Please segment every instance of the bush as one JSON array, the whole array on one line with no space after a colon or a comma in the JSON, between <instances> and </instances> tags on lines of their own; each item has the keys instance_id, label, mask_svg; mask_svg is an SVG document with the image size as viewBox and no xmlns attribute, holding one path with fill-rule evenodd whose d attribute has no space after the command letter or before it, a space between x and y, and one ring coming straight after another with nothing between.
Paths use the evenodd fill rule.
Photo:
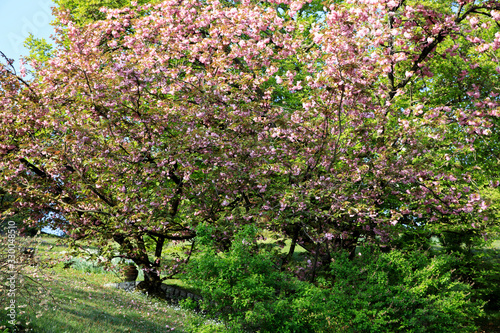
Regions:
<instances>
[{"instance_id":1,"label":"bush","mask_svg":"<svg viewBox=\"0 0 500 333\"><path fill-rule=\"evenodd\" d=\"M470 298L471 286L452 278L452 267L458 259L452 255L429 256L425 253L416 251L406 253L399 251L383 253L370 247L364 248L356 259L349 261L347 253L340 253L334 256L329 274L318 279L318 284L301 281L287 272L281 272L277 263L277 253L262 250L256 240L257 231L252 227L245 227L237 234L228 253L217 253L211 238L212 230L204 225L198 231L198 244L202 245L202 251L188 266L186 277L192 285L200 290L204 299L201 306L208 314L223 319L233 331L286 332L472 332L476 329L472 320L482 314L482 303L471 302Z\"/></svg>"},{"instance_id":2,"label":"bush","mask_svg":"<svg viewBox=\"0 0 500 333\"><path fill-rule=\"evenodd\" d=\"M381 254L368 248L353 261L349 261L347 253L339 254L331 265L335 280L330 289L339 320L349 328L346 332L362 331L367 332L473 332L477 329L472 321L481 315L483 303L470 301L471 286L453 278L453 266L457 265L458 257L446 254L430 257L424 252L414 251L406 253L398 251Z\"/></svg>"},{"instance_id":3,"label":"bush","mask_svg":"<svg viewBox=\"0 0 500 333\"><path fill-rule=\"evenodd\" d=\"M491 247L491 241L486 240L483 235L474 230L467 230L459 232L443 232L440 236L440 241L443 246L443 251L452 254L458 258L452 267L454 270L454 277L473 285L473 289L472 294L473 298L487 302L485 309L489 311L498 312L500 309L500 250Z\"/></svg>"},{"instance_id":4,"label":"bush","mask_svg":"<svg viewBox=\"0 0 500 333\"><path fill-rule=\"evenodd\" d=\"M4 309L5 305L6 304L1 304L0 311L0 333L8 333L12 331L14 331L15 327L14 325L11 325L11 323L9 323L10 318L8 316L8 311Z\"/></svg>"},{"instance_id":5,"label":"bush","mask_svg":"<svg viewBox=\"0 0 500 333\"><path fill-rule=\"evenodd\" d=\"M104 267L95 261L76 257L71 259L71 260L68 264L74 269L83 272L87 273L96 274L107 273L107 272Z\"/></svg>"},{"instance_id":6,"label":"bush","mask_svg":"<svg viewBox=\"0 0 500 333\"><path fill-rule=\"evenodd\" d=\"M490 312L496 312L500 311L500 251L496 250L478 249L473 252L459 253L453 253L459 259L453 267L455 269L453 275L457 278L473 285L472 296L474 298L486 302L485 309Z\"/></svg>"},{"instance_id":7,"label":"bush","mask_svg":"<svg viewBox=\"0 0 500 333\"><path fill-rule=\"evenodd\" d=\"M233 331L240 331L244 328L254 331L269 332L309 332L316 326L308 316L304 316L302 312L307 308L307 298L294 300L296 292L309 284L297 280L288 273L282 272L275 263L276 256L271 252L261 252L256 241L256 230L250 226L246 227L236 235L229 252L225 253L217 253L211 237L213 233L211 227L203 226L197 230L197 244L202 247L202 252L197 258L192 258L185 277L192 286L200 290L204 300L201 305L202 310L213 316L217 316L226 321Z\"/></svg>"}]
</instances>

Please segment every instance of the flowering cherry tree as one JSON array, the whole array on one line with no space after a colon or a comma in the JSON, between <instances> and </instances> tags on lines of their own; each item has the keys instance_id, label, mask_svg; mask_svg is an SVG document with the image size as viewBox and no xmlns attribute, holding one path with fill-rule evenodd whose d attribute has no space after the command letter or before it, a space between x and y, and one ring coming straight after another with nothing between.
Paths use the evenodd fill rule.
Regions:
<instances>
[{"instance_id":1,"label":"flowering cherry tree","mask_svg":"<svg viewBox=\"0 0 500 333\"><path fill-rule=\"evenodd\" d=\"M353 251L359 239L388 242L393 234L411 226L454 223L454 216L469 220L480 229L487 223L487 204L473 186L478 174L467 161L479 142L486 142L500 116L498 92L500 33L500 4L496 1L450 1L439 5L433 2L370 0L319 3L287 0L226 2L188 0L101 10L107 18L84 25L76 25L67 11L56 11L59 23L54 56L45 63L32 62L35 78L29 79L7 64L1 67L0 187L18 195L17 205L31 210L34 223L51 211L62 219L58 223L76 239L88 238L108 245L110 239L120 244L121 251L143 268L152 287L160 281L158 272L165 269L161 260L163 245L170 240L194 239L196 225L203 222L217 226L215 237L230 241L235 226L250 223L279 232L292 239L291 254L298 241L315 256L316 265L338 247Z\"/></svg>"}]
</instances>

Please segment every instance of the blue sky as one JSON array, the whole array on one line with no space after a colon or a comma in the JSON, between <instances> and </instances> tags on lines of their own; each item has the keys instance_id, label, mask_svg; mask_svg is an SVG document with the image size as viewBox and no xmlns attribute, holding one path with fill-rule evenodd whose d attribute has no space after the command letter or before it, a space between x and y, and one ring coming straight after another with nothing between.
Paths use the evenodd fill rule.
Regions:
<instances>
[{"instance_id":1,"label":"blue sky","mask_svg":"<svg viewBox=\"0 0 500 333\"><path fill-rule=\"evenodd\" d=\"M19 70L19 58L29 53L24 47L23 43L30 33L39 38L43 37L49 41L54 28L49 24L53 19L51 12L51 8L54 3L50 0L0 0L0 49L6 56L15 60L15 67ZM54 234L61 236L61 230L55 230L45 227L42 231Z\"/></svg>"},{"instance_id":2,"label":"blue sky","mask_svg":"<svg viewBox=\"0 0 500 333\"><path fill-rule=\"evenodd\" d=\"M18 68L20 56L28 55L28 51L23 46L24 41L28 36L30 32L37 37L42 37L50 41L49 36L53 33L53 29L50 23L53 19L51 12L51 7L54 6L52 0L0 0L0 51L4 52L6 56L15 60L16 68Z\"/></svg>"}]
</instances>

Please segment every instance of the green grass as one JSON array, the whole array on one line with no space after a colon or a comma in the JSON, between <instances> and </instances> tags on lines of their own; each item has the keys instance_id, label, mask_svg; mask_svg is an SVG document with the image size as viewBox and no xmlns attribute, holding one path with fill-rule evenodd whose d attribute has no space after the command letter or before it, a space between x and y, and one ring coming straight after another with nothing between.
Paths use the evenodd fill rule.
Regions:
<instances>
[{"instance_id":1,"label":"green grass","mask_svg":"<svg viewBox=\"0 0 500 333\"><path fill-rule=\"evenodd\" d=\"M164 301L152 298L138 292L128 292L103 285L110 283L121 282L118 274L98 269L88 271L89 263L84 260L76 259L74 267L64 268L64 262L57 263L57 258L63 257L68 249L60 243L60 239L50 236L42 236L39 243L37 255L45 260L52 260L53 267L45 269L46 276L39 276L38 281L45 289L42 293L31 299L20 293L16 297L18 319L23 327L27 327L29 332L44 333L99 333L146 332L150 333L163 332L187 332L187 322L193 322L202 323L207 322L206 318L192 312L172 306ZM32 295L36 295L37 284L26 280L26 286ZM179 281L174 281L178 285L183 284Z\"/></svg>"},{"instance_id":2,"label":"green grass","mask_svg":"<svg viewBox=\"0 0 500 333\"><path fill-rule=\"evenodd\" d=\"M120 290L102 286L116 279L110 274L91 274L72 269L64 270L53 270L54 279L42 281L44 285L50 292L50 297L46 299L48 307L38 319L34 314L43 307L37 304L27 309L26 318L34 332L46 333L81 332L88 333L111 332L165 332L174 328L172 332L184 332L182 324L191 313L174 308L163 302L151 299L139 293L130 293Z\"/></svg>"}]
</instances>

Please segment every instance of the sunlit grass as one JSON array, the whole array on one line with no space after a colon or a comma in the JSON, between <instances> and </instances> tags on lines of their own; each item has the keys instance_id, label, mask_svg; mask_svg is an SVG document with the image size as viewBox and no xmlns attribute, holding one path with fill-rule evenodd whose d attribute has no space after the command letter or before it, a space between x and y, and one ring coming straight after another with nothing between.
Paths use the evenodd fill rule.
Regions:
<instances>
[{"instance_id":1,"label":"sunlit grass","mask_svg":"<svg viewBox=\"0 0 500 333\"><path fill-rule=\"evenodd\" d=\"M186 332L186 323L193 322L203 323L206 319L199 315L173 306L164 301L152 298L138 292L129 292L111 287L105 287L106 284L120 282L120 276L110 271L98 270L91 272L84 266L85 260L72 258L77 264L70 266L56 259L66 256L67 249L57 237L47 236L42 236L39 242L37 255L42 261L53 260L50 268L45 268L46 276L37 278L38 282L45 288L46 297L39 297L40 301L31 301L29 306L24 309L23 305L28 303L28 299L23 295L18 295L16 301L18 308L18 318L22 327L28 327L31 332L44 333L64 333L68 332L97 333L108 332L112 333L127 332ZM26 281L27 286L33 293L37 287L35 283ZM182 285L181 280L173 280L174 284ZM41 316L36 315L41 311Z\"/></svg>"},{"instance_id":2,"label":"sunlit grass","mask_svg":"<svg viewBox=\"0 0 500 333\"><path fill-rule=\"evenodd\" d=\"M35 311L44 304L35 305L27 311L26 318L34 332L46 333L71 332L86 332L90 333L107 332L184 332L183 325L187 317L195 315L188 312L173 308L164 302L153 300L139 293L130 293L118 289L103 287L107 283L112 282L116 279L111 274L94 274L84 273L70 268L65 270L53 270L53 279L43 281L44 286L50 291L51 296L48 300L48 308L39 318L33 317Z\"/></svg>"}]
</instances>

